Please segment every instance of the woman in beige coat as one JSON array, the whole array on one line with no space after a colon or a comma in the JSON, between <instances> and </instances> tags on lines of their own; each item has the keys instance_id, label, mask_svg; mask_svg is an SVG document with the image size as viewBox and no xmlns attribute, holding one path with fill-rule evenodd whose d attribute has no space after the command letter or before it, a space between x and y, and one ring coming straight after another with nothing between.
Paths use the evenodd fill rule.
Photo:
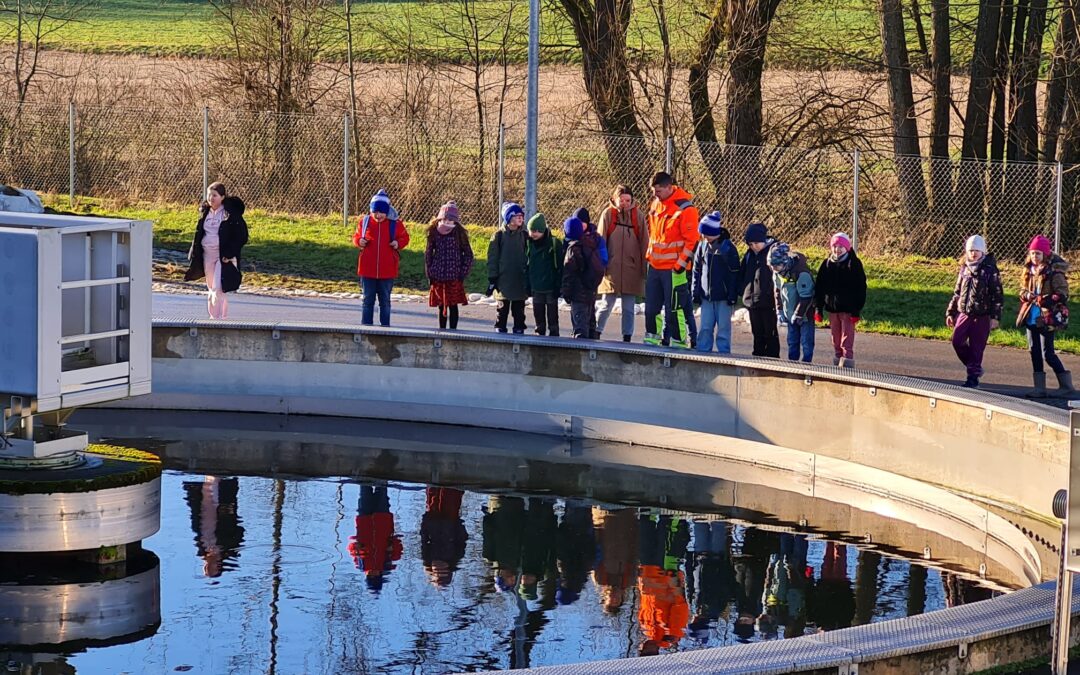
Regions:
<instances>
[{"instance_id":1,"label":"woman in beige coat","mask_svg":"<svg viewBox=\"0 0 1080 675\"><path fill-rule=\"evenodd\" d=\"M646 215L636 204L631 190L626 185L618 185L614 190L611 199L602 212L598 225L598 234L606 239L609 259L606 275L598 290L601 300L597 321L597 328L601 335L617 300L622 302L622 336L624 342L631 342L634 330L634 311L637 296L643 295L646 270L645 254L648 244L649 235L646 223Z\"/></svg>"}]
</instances>

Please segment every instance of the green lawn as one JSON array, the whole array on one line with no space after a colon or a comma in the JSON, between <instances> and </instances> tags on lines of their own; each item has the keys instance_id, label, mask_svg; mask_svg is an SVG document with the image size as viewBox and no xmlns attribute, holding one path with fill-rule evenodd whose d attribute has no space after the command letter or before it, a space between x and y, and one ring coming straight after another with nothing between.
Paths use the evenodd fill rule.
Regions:
<instances>
[{"instance_id":1,"label":"green lawn","mask_svg":"<svg viewBox=\"0 0 1080 675\"><path fill-rule=\"evenodd\" d=\"M356 292L356 252L351 243L352 230L335 217L305 218L254 211L247 212L251 240L245 251L245 281L246 285L309 289L327 292L345 291ZM920 283L911 282L914 260L870 259L865 261L870 281L867 306L859 328L867 332L946 340L951 332L944 324L944 312L951 295L951 283L955 276L954 261L918 261ZM168 208L159 206L113 208L90 199L82 199L77 210L81 213L120 216L155 221L155 247L181 251L188 250L196 221L196 210L185 207ZM426 294L428 287L424 271L425 225L408 224L411 241L402 256L401 271L397 287L403 292ZM486 287L486 249L493 230L490 226L467 225L477 262L467 282L468 292L483 292ZM1012 326L1019 306L1015 291L1007 289L1002 329L992 332L990 345L1025 347L1024 334ZM1080 354L1080 340L1073 335L1062 336L1056 344L1061 352ZM156 271L157 278L181 280L183 269L165 268ZM58 210L67 210L66 198L45 196L46 203ZM814 267L824 251L809 250Z\"/></svg>"}]
</instances>

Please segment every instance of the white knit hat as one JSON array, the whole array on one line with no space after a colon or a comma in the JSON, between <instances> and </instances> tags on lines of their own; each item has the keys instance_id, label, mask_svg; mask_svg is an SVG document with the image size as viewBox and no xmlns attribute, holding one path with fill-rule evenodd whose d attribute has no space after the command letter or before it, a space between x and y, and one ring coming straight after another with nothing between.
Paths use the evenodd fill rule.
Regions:
<instances>
[{"instance_id":1,"label":"white knit hat","mask_svg":"<svg viewBox=\"0 0 1080 675\"><path fill-rule=\"evenodd\" d=\"M985 240L981 235L976 234L971 236L966 240L965 247L965 251L979 251L983 253L987 253L987 246Z\"/></svg>"}]
</instances>

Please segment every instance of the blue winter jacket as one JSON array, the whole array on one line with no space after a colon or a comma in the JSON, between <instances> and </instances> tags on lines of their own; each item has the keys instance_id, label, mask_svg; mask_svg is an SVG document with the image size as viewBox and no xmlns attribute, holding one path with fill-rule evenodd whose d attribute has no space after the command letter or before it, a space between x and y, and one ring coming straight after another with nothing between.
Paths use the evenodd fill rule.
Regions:
<instances>
[{"instance_id":1,"label":"blue winter jacket","mask_svg":"<svg viewBox=\"0 0 1080 675\"><path fill-rule=\"evenodd\" d=\"M730 239L716 240L712 242L702 239L698 244L694 254L693 265L692 297L695 302L714 301L722 301L732 305L736 303L740 290L738 284L740 262L737 249Z\"/></svg>"}]
</instances>

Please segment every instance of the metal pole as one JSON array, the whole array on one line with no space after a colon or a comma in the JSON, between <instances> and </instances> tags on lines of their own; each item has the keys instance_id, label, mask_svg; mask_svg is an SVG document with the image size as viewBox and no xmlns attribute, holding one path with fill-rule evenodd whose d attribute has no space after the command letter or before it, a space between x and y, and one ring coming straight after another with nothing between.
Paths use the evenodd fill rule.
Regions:
<instances>
[{"instance_id":1,"label":"metal pole","mask_svg":"<svg viewBox=\"0 0 1080 675\"><path fill-rule=\"evenodd\" d=\"M76 174L76 152L75 137L76 115L76 104L72 100L69 104L69 165L69 209L74 209Z\"/></svg>"},{"instance_id":2,"label":"metal pole","mask_svg":"<svg viewBox=\"0 0 1080 675\"><path fill-rule=\"evenodd\" d=\"M539 63L539 24L540 4L539 0L529 0L528 52L527 101L525 168L525 210L528 217L537 212L537 174L538 152L538 85Z\"/></svg>"},{"instance_id":3,"label":"metal pole","mask_svg":"<svg viewBox=\"0 0 1080 675\"><path fill-rule=\"evenodd\" d=\"M505 129L504 125L500 124L498 132L498 146L497 187L498 199L496 207L496 211L501 208L501 204L504 202L505 196L504 189L505 167Z\"/></svg>"},{"instance_id":4,"label":"metal pole","mask_svg":"<svg viewBox=\"0 0 1080 675\"><path fill-rule=\"evenodd\" d=\"M202 155L202 176L203 180L202 199L204 199L209 185L209 108L204 106L203 111L203 132Z\"/></svg>"},{"instance_id":5,"label":"metal pole","mask_svg":"<svg viewBox=\"0 0 1080 675\"><path fill-rule=\"evenodd\" d=\"M667 137L665 144L665 153L666 157L665 164L665 170L669 175L673 173L674 159L674 139L671 137Z\"/></svg>"},{"instance_id":6,"label":"metal pole","mask_svg":"<svg viewBox=\"0 0 1080 675\"><path fill-rule=\"evenodd\" d=\"M1066 564L1067 523L1062 526L1061 547L1062 555L1055 597L1055 616L1053 625L1052 646L1052 675L1066 675L1068 664L1070 625L1072 610L1072 590L1074 573L1067 569Z\"/></svg>"},{"instance_id":7,"label":"metal pole","mask_svg":"<svg viewBox=\"0 0 1080 675\"><path fill-rule=\"evenodd\" d=\"M1063 185L1063 167L1061 161L1056 164L1056 183L1055 206L1054 229L1054 254L1060 254L1061 248L1060 244L1061 236L1062 199Z\"/></svg>"},{"instance_id":8,"label":"metal pole","mask_svg":"<svg viewBox=\"0 0 1080 675\"><path fill-rule=\"evenodd\" d=\"M349 169L350 151L349 135L350 129L350 115L346 111L343 116L343 202L342 209L344 226L348 227L349 221L350 197L350 173Z\"/></svg>"},{"instance_id":9,"label":"metal pole","mask_svg":"<svg viewBox=\"0 0 1080 675\"><path fill-rule=\"evenodd\" d=\"M853 191L852 214L852 246L856 251L858 248L859 203L860 162L860 153L856 149L853 154Z\"/></svg>"}]
</instances>

